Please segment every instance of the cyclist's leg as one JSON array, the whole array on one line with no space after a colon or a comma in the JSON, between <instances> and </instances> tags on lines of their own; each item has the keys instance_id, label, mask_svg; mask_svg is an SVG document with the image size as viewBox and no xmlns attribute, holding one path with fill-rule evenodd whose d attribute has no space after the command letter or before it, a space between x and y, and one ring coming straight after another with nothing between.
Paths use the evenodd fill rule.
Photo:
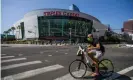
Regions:
<instances>
[{"instance_id":1,"label":"cyclist's leg","mask_svg":"<svg viewBox=\"0 0 133 80\"><path fill-rule=\"evenodd\" d=\"M94 64L96 68L95 69L96 72L94 74L93 72L91 76L94 76L98 74L98 60L99 59L95 58L96 52L96 50L92 50L88 52L90 53L88 54L91 59L93 60L93 64Z\"/></svg>"},{"instance_id":2,"label":"cyclist's leg","mask_svg":"<svg viewBox=\"0 0 133 80\"><path fill-rule=\"evenodd\" d=\"M94 63L96 66L96 72L98 75L98 63L101 57L103 56L101 51L97 51L96 49L96 55L94 57Z\"/></svg>"},{"instance_id":3,"label":"cyclist's leg","mask_svg":"<svg viewBox=\"0 0 133 80\"><path fill-rule=\"evenodd\" d=\"M88 55L93 61L98 62L98 60L99 59L95 58L96 53L97 55L97 50L93 49L94 50L90 50L88 53Z\"/></svg>"}]
</instances>

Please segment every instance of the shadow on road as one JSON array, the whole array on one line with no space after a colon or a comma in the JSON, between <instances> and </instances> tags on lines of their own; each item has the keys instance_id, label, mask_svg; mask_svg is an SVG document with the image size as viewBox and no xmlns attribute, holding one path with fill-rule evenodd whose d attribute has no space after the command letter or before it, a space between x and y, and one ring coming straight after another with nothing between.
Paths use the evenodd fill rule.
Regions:
<instances>
[{"instance_id":1,"label":"shadow on road","mask_svg":"<svg viewBox=\"0 0 133 80\"><path fill-rule=\"evenodd\" d=\"M99 80L133 80L131 78L125 75L121 75L117 73L114 73L113 75L109 77L105 77L99 76L93 77L87 76L82 79L88 80L90 79Z\"/></svg>"},{"instance_id":2,"label":"shadow on road","mask_svg":"<svg viewBox=\"0 0 133 80\"><path fill-rule=\"evenodd\" d=\"M109 78L111 77L106 78L100 77L100 76L95 78L94 80L133 80L131 78L125 75L122 75L117 78Z\"/></svg>"},{"instance_id":3,"label":"shadow on road","mask_svg":"<svg viewBox=\"0 0 133 80\"><path fill-rule=\"evenodd\" d=\"M133 80L131 78L125 75L121 75L121 76L113 80Z\"/></svg>"}]
</instances>

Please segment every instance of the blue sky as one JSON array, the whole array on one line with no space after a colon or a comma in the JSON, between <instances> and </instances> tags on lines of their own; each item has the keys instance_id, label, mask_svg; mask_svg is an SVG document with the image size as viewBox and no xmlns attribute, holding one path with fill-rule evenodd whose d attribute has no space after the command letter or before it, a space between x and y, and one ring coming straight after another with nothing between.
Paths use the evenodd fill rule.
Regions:
<instances>
[{"instance_id":1,"label":"blue sky","mask_svg":"<svg viewBox=\"0 0 133 80\"><path fill-rule=\"evenodd\" d=\"M133 0L2 0L1 5L2 12L1 13L2 20L1 31L2 32L9 29L14 23L22 18L28 12L35 9L46 8L54 8L69 9L69 6L72 4L74 4L78 6L81 12L83 12L91 15L96 17L97 18L104 24L110 24L111 28L114 29L121 29L119 28L123 27L123 22L127 20L132 18L133 20Z\"/></svg>"}]
</instances>

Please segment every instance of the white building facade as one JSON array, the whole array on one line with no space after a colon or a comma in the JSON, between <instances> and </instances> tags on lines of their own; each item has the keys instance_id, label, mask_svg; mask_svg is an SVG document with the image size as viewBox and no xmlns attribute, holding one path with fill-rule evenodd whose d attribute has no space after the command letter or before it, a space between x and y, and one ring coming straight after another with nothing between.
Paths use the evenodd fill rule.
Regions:
<instances>
[{"instance_id":1,"label":"white building facade","mask_svg":"<svg viewBox=\"0 0 133 80\"><path fill-rule=\"evenodd\" d=\"M99 30L99 36L104 36L105 31L107 30L107 26L106 26L103 24L96 18L88 14L83 13L78 11L69 10L65 9L37 9L39 10L34 10L25 14L23 18L15 23L13 26L16 28L15 33L16 40L17 39L21 39L25 40L32 39L69 39L71 35L74 39L78 38L83 37L85 38L87 34L91 33L93 27L98 30Z\"/></svg>"}]
</instances>

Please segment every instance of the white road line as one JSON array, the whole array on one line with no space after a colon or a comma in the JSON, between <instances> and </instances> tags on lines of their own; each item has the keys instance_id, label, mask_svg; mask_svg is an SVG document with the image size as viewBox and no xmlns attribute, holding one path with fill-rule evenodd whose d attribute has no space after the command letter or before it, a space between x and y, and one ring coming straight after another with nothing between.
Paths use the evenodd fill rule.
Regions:
<instances>
[{"instance_id":1,"label":"white road line","mask_svg":"<svg viewBox=\"0 0 133 80\"><path fill-rule=\"evenodd\" d=\"M57 50L56 52L58 52Z\"/></svg>"},{"instance_id":2,"label":"white road line","mask_svg":"<svg viewBox=\"0 0 133 80\"><path fill-rule=\"evenodd\" d=\"M49 55L47 56L51 56L53 55Z\"/></svg>"},{"instance_id":3,"label":"white road line","mask_svg":"<svg viewBox=\"0 0 133 80\"><path fill-rule=\"evenodd\" d=\"M26 58L18 58L14 59L2 60L1 63L9 62L22 60L26 60Z\"/></svg>"},{"instance_id":4,"label":"white road line","mask_svg":"<svg viewBox=\"0 0 133 80\"><path fill-rule=\"evenodd\" d=\"M22 56L24 54L18 54L18 56Z\"/></svg>"},{"instance_id":5,"label":"white road line","mask_svg":"<svg viewBox=\"0 0 133 80\"><path fill-rule=\"evenodd\" d=\"M43 54L45 52L40 52L40 54Z\"/></svg>"},{"instance_id":6,"label":"white road line","mask_svg":"<svg viewBox=\"0 0 133 80\"><path fill-rule=\"evenodd\" d=\"M55 80L78 80L74 78L73 78L69 73L61 77L54 79ZM82 74L83 70L79 70L81 71L76 72L78 71L72 72L77 75L78 74L79 75L83 74L83 72ZM86 75L92 72L87 71Z\"/></svg>"},{"instance_id":7,"label":"white road line","mask_svg":"<svg viewBox=\"0 0 133 80\"><path fill-rule=\"evenodd\" d=\"M17 64L10 65L1 67L1 70L11 69L14 68L24 66L35 64L42 63L41 61L30 61L32 62L28 62Z\"/></svg>"},{"instance_id":8,"label":"white road line","mask_svg":"<svg viewBox=\"0 0 133 80\"><path fill-rule=\"evenodd\" d=\"M47 60L45 60L45 62L50 62Z\"/></svg>"},{"instance_id":9,"label":"white road line","mask_svg":"<svg viewBox=\"0 0 133 80\"><path fill-rule=\"evenodd\" d=\"M113 75L109 77L109 79L113 79L112 80L117 78L126 73L132 70L133 70L133 66L129 67L118 72L113 74Z\"/></svg>"},{"instance_id":10,"label":"white road line","mask_svg":"<svg viewBox=\"0 0 133 80\"><path fill-rule=\"evenodd\" d=\"M1 54L3 56L7 54Z\"/></svg>"},{"instance_id":11,"label":"white road line","mask_svg":"<svg viewBox=\"0 0 133 80\"><path fill-rule=\"evenodd\" d=\"M69 54L67 53L66 53L64 54Z\"/></svg>"},{"instance_id":12,"label":"white road line","mask_svg":"<svg viewBox=\"0 0 133 80\"><path fill-rule=\"evenodd\" d=\"M133 70L133 66L126 68L116 73L123 74L124 74L132 70Z\"/></svg>"},{"instance_id":13,"label":"white road line","mask_svg":"<svg viewBox=\"0 0 133 80\"><path fill-rule=\"evenodd\" d=\"M0 58L3 58L1 59L7 58L11 58L16 56L5 56Z\"/></svg>"},{"instance_id":14,"label":"white road line","mask_svg":"<svg viewBox=\"0 0 133 80\"><path fill-rule=\"evenodd\" d=\"M133 80L133 77L129 77L132 79L130 80Z\"/></svg>"},{"instance_id":15,"label":"white road line","mask_svg":"<svg viewBox=\"0 0 133 80\"><path fill-rule=\"evenodd\" d=\"M27 78L35 76L46 72L53 71L59 69L64 68L64 67L58 64L54 65L46 67L36 69L24 72L16 74L9 76L5 76L7 77L2 78L2 80L18 80Z\"/></svg>"}]
</instances>

